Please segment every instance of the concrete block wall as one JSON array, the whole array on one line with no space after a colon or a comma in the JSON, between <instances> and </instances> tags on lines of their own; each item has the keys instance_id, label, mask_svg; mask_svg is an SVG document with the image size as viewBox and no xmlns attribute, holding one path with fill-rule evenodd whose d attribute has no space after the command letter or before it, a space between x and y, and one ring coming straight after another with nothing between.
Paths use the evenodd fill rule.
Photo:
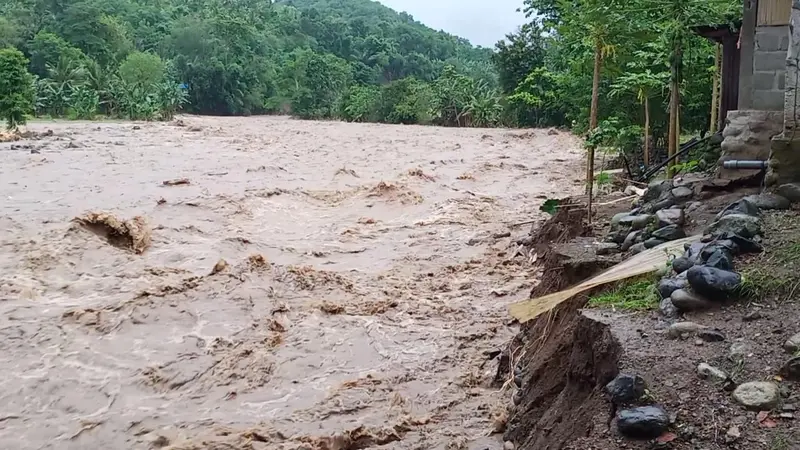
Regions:
<instances>
[{"instance_id":1,"label":"concrete block wall","mask_svg":"<svg viewBox=\"0 0 800 450\"><path fill-rule=\"evenodd\" d=\"M786 76L786 61L790 38L788 25L782 26L757 26L756 31L753 63L752 100L752 108L757 110L770 111L780 111L784 110Z\"/></svg>"}]
</instances>

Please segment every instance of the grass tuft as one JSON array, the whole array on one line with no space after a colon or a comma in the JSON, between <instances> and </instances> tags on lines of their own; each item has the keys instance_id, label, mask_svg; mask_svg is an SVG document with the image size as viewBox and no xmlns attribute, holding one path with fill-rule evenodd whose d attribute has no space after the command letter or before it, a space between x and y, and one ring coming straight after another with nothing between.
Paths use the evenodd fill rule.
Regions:
<instances>
[{"instance_id":1,"label":"grass tuft","mask_svg":"<svg viewBox=\"0 0 800 450\"><path fill-rule=\"evenodd\" d=\"M641 311L653 309L659 304L660 298L653 280L649 277L630 280L619 284L611 290L591 297L588 302L588 307L593 308L612 308L633 311Z\"/></svg>"}]
</instances>

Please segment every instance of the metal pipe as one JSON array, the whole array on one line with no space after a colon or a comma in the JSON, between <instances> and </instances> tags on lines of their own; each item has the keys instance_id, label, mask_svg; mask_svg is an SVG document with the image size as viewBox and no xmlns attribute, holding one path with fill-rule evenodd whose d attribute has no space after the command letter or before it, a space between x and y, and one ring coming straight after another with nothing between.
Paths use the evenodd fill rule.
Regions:
<instances>
[{"instance_id":1,"label":"metal pipe","mask_svg":"<svg viewBox=\"0 0 800 450\"><path fill-rule=\"evenodd\" d=\"M729 160L723 162L723 168L727 169L738 170L763 170L769 168L769 161L749 160Z\"/></svg>"}]
</instances>

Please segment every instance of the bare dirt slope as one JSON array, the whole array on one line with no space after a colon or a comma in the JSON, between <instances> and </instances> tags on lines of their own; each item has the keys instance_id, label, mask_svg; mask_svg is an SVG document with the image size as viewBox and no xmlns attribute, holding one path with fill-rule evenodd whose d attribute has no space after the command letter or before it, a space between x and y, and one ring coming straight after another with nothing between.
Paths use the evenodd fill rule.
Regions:
<instances>
[{"instance_id":1,"label":"bare dirt slope","mask_svg":"<svg viewBox=\"0 0 800 450\"><path fill-rule=\"evenodd\" d=\"M581 144L569 135L554 132L433 128L294 121L284 118L185 118L172 124L92 123L37 123L28 127L46 136L0 145L0 448L30 449L141 448L221 449L300 448L359 449L388 443L387 448L501 448L497 437L489 435L509 401L506 394L487 386L495 367L486 359L515 333L507 324L506 304L528 297L532 275L528 259L514 252L513 240L529 229L508 224L540 216L541 197L575 192Z\"/></svg>"}]
</instances>

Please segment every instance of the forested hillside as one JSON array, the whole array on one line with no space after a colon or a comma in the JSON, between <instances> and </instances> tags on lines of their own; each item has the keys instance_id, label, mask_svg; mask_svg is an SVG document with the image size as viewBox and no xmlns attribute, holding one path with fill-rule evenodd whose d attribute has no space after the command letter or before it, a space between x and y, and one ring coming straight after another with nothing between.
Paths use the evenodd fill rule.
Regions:
<instances>
[{"instance_id":1,"label":"forested hillside","mask_svg":"<svg viewBox=\"0 0 800 450\"><path fill-rule=\"evenodd\" d=\"M436 93L432 86L445 76L441 84L470 83L490 94L496 80L490 60L491 50L474 48L463 39L427 28L406 14L399 14L371 0L286 0L273 3L269 0L10 0L0 4L0 47L16 47L30 60L29 71L36 76L36 112L42 114L90 117L96 112L132 118L152 118L159 115L169 116L182 104L187 111L203 114L241 115L284 112L310 118L341 117L353 120L378 120L396 122L460 121L457 110L452 118L432 110ZM410 91L420 95L414 101L403 97Z\"/></svg>"},{"instance_id":2,"label":"forested hillside","mask_svg":"<svg viewBox=\"0 0 800 450\"><path fill-rule=\"evenodd\" d=\"M371 0L21 0L0 2L0 46L20 50L2 50L0 70L9 70L19 86L30 84L32 89L4 87L14 94L15 118L32 109L40 115L90 118L97 114L136 119L170 118L178 109L201 114L236 115L287 113L298 117L458 126L564 126L590 133L590 142L630 149L653 143L673 149L681 131L701 131L709 128L715 47L692 31L694 25L735 25L741 16L740 0L519 0L530 20L521 30L512 30L494 49L476 48L464 39L425 27L407 14L397 12ZM25 60L32 79L27 73L8 69Z\"/></svg>"}]
</instances>

